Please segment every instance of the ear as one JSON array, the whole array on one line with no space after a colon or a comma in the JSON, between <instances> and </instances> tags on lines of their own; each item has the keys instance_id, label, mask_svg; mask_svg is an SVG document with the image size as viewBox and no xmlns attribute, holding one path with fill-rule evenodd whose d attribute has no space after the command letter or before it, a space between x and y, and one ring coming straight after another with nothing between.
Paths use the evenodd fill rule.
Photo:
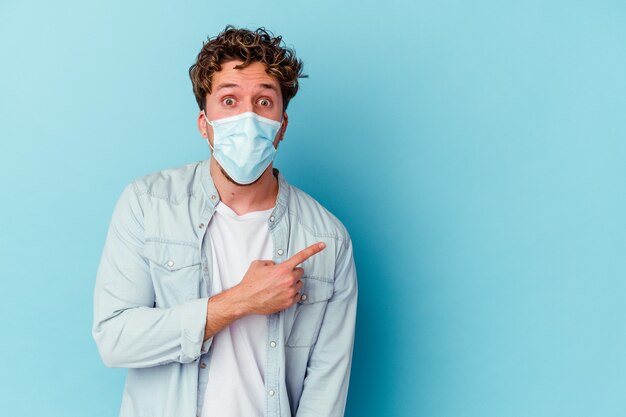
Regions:
<instances>
[{"instance_id":1,"label":"ear","mask_svg":"<svg viewBox=\"0 0 626 417\"><path fill-rule=\"evenodd\" d=\"M208 139L208 135L209 127L210 127L205 119L203 111L200 111L198 117L197 121L197 125L198 129L202 136L205 140Z\"/></svg>"},{"instance_id":2,"label":"ear","mask_svg":"<svg viewBox=\"0 0 626 417\"><path fill-rule=\"evenodd\" d=\"M284 112L283 115L283 122L277 136L275 140L274 147L277 148L279 143L283 140L288 124L288 116L286 112Z\"/></svg>"}]
</instances>

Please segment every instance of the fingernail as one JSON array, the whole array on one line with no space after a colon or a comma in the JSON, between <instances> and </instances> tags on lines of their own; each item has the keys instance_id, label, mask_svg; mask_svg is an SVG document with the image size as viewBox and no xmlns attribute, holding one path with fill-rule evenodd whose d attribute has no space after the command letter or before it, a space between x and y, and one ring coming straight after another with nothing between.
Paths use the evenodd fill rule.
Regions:
<instances>
[{"instance_id":1,"label":"fingernail","mask_svg":"<svg viewBox=\"0 0 626 417\"><path fill-rule=\"evenodd\" d=\"M322 242L323 243L319 243L318 245L320 249L324 249L326 246L326 244Z\"/></svg>"}]
</instances>

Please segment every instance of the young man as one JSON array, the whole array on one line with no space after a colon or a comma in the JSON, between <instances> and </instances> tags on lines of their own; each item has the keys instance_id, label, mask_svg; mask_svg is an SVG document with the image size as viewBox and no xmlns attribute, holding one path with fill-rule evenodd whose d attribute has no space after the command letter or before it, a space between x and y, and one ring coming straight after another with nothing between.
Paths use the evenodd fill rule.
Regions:
<instances>
[{"instance_id":1,"label":"young man","mask_svg":"<svg viewBox=\"0 0 626 417\"><path fill-rule=\"evenodd\" d=\"M341 223L310 196L289 184L271 162L288 125L286 107L297 91L303 63L275 37L261 29L252 31L230 27L205 43L189 73L199 107L198 128L212 150L211 159L141 177L126 187L116 205L98 272L95 289L93 335L106 366L129 368L121 408L122 417L234 417L343 416L347 393L353 345L357 292L357 284L350 237Z\"/></svg>"}]
</instances>

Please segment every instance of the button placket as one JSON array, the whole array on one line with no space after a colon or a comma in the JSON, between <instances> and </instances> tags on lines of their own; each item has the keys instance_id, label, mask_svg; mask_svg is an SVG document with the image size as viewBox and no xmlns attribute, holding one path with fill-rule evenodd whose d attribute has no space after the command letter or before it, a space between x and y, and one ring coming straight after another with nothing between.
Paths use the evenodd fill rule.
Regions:
<instances>
[{"instance_id":1,"label":"button placket","mask_svg":"<svg viewBox=\"0 0 626 417\"><path fill-rule=\"evenodd\" d=\"M267 337L268 349L265 377L265 384L267 396L267 416L274 417L280 415L279 408L279 402L281 382L279 377L280 371L280 362L278 356L280 351L278 342L283 337L283 332L281 331L283 312L271 314L268 318L268 332ZM286 253L287 237L284 229L281 224L284 220L279 221L276 216L271 215L269 221L269 227L272 243L274 249L272 258L274 262L279 263L283 261Z\"/></svg>"}]
</instances>

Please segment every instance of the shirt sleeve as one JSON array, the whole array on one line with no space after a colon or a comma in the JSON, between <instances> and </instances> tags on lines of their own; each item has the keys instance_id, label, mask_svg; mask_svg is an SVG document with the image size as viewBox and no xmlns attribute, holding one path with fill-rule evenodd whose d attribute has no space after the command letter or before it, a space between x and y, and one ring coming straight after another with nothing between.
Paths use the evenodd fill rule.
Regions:
<instances>
[{"instance_id":1,"label":"shirt sleeve","mask_svg":"<svg viewBox=\"0 0 626 417\"><path fill-rule=\"evenodd\" d=\"M357 299L357 281L351 241L348 237L338 255L333 294L328 302L317 341L314 347L307 365L307 370L302 393L296 415L298 417L340 417L344 415L348 389L354 341Z\"/></svg>"},{"instance_id":2,"label":"shirt sleeve","mask_svg":"<svg viewBox=\"0 0 626 417\"><path fill-rule=\"evenodd\" d=\"M171 362L190 363L208 350L211 339L203 342L208 299L204 298L191 300L169 308L156 308L154 291L147 259L143 256L144 236L143 210L134 185L130 184L123 191L115 207L97 274L94 295L94 317L92 333L103 361L108 367L140 368L166 364Z\"/></svg>"}]
</instances>

